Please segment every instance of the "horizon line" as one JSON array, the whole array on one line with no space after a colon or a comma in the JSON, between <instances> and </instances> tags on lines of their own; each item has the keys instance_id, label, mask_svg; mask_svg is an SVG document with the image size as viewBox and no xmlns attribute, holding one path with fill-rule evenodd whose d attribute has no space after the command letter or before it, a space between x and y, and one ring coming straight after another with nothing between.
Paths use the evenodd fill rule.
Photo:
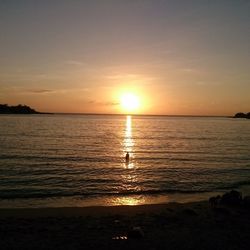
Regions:
<instances>
[{"instance_id":1,"label":"horizon line","mask_svg":"<svg viewBox=\"0 0 250 250\"><path fill-rule=\"evenodd\" d=\"M120 114L114 113L98 113L86 112L80 113L76 112L70 113L72 112L40 112L43 114L50 114L67 115L94 115L119 116L160 116L177 117L232 117L234 116L226 115L200 115L182 114L181 115L175 114L174 115L168 114L134 114L118 113Z\"/></svg>"}]
</instances>

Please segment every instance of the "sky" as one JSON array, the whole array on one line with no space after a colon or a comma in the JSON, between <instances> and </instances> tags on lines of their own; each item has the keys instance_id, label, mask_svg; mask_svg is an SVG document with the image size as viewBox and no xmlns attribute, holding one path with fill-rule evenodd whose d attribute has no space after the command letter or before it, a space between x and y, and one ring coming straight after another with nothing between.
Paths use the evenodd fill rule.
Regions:
<instances>
[{"instance_id":1,"label":"sky","mask_svg":"<svg viewBox=\"0 0 250 250\"><path fill-rule=\"evenodd\" d=\"M0 102L11 105L26 104L39 111L50 112L93 113L127 113L120 105L122 95L129 93L137 97L140 105L130 113L173 115L231 115L237 112L250 112L250 0L105 0L42 0L0 0Z\"/></svg>"}]
</instances>

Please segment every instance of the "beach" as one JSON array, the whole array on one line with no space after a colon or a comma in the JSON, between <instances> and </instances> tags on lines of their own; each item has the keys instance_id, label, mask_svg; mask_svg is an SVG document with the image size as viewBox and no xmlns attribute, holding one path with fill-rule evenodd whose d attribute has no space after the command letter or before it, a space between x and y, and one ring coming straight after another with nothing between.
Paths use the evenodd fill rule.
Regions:
<instances>
[{"instance_id":1,"label":"beach","mask_svg":"<svg viewBox=\"0 0 250 250\"><path fill-rule=\"evenodd\" d=\"M106 206L75 208L0 209L0 249L249 249L250 243L250 212L249 208L243 206L235 207L223 206L211 207L208 201L185 203L175 203L132 206Z\"/></svg>"}]
</instances>

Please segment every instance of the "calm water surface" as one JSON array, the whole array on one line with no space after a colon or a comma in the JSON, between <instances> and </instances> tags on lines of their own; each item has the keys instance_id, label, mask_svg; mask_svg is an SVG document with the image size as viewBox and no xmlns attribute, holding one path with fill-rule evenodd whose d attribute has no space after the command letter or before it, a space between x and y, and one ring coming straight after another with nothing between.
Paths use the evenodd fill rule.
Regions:
<instances>
[{"instance_id":1,"label":"calm water surface","mask_svg":"<svg viewBox=\"0 0 250 250\"><path fill-rule=\"evenodd\" d=\"M138 116L66 115L0 115L0 207L84 206L95 205L139 204L174 200L176 196L180 199L191 199L195 196L200 197L209 192L221 192L235 188L241 189L250 185L250 121L245 119L180 117ZM125 158L126 151L130 152L130 162L126 165Z\"/></svg>"}]
</instances>

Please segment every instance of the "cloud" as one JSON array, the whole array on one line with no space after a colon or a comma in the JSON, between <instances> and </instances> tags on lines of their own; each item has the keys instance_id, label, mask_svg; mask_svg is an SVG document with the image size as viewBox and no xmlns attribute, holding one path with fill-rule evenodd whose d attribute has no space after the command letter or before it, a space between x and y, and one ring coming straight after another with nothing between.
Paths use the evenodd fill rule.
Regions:
<instances>
[{"instance_id":1,"label":"cloud","mask_svg":"<svg viewBox=\"0 0 250 250\"><path fill-rule=\"evenodd\" d=\"M47 89L30 89L26 91L29 93L40 94L55 92L53 91L55 90Z\"/></svg>"},{"instance_id":2,"label":"cloud","mask_svg":"<svg viewBox=\"0 0 250 250\"><path fill-rule=\"evenodd\" d=\"M68 60L64 62L66 65L77 66L81 66L85 65L85 63L81 61L73 60Z\"/></svg>"},{"instance_id":3,"label":"cloud","mask_svg":"<svg viewBox=\"0 0 250 250\"><path fill-rule=\"evenodd\" d=\"M103 106L115 106L121 104L118 102L109 102L111 101L107 102L102 102L95 100L91 100L87 102L90 104L93 104Z\"/></svg>"},{"instance_id":4,"label":"cloud","mask_svg":"<svg viewBox=\"0 0 250 250\"><path fill-rule=\"evenodd\" d=\"M121 82L129 84L133 84L150 85L154 83L155 81L159 79L159 77L146 75L144 74L109 74L111 75L106 75L105 78L109 80L111 82Z\"/></svg>"},{"instance_id":5,"label":"cloud","mask_svg":"<svg viewBox=\"0 0 250 250\"><path fill-rule=\"evenodd\" d=\"M109 106L115 106L121 104L118 102L105 102L104 105Z\"/></svg>"}]
</instances>

